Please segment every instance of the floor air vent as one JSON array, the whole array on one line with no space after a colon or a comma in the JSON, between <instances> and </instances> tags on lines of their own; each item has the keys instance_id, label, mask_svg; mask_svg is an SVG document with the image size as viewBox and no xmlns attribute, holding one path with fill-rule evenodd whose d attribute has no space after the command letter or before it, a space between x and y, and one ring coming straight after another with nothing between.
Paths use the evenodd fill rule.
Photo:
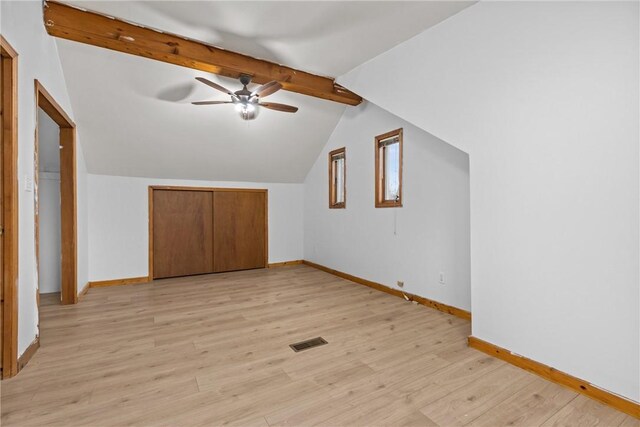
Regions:
<instances>
[{"instance_id":1,"label":"floor air vent","mask_svg":"<svg viewBox=\"0 0 640 427\"><path fill-rule=\"evenodd\" d=\"M297 343L289 345L296 352L306 350L311 348L327 344L327 341L320 337L315 338L304 341Z\"/></svg>"}]
</instances>

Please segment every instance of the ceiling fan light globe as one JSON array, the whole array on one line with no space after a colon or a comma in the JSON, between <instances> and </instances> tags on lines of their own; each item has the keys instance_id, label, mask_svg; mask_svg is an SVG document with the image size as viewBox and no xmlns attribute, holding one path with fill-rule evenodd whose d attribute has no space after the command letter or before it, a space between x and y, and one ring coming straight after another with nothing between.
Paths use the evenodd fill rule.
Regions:
<instances>
[{"instance_id":1,"label":"ceiling fan light globe","mask_svg":"<svg viewBox=\"0 0 640 427\"><path fill-rule=\"evenodd\" d=\"M252 120L256 118L258 114L257 104L252 102L239 102L235 104L235 108L238 113L243 120Z\"/></svg>"},{"instance_id":2,"label":"ceiling fan light globe","mask_svg":"<svg viewBox=\"0 0 640 427\"><path fill-rule=\"evenodd\" d=\"M244 120L254 120L258 115L258 109L251 105L249 105L244 108L240 109L239 113L240 117Z\"/></svg>"}]
</instances>

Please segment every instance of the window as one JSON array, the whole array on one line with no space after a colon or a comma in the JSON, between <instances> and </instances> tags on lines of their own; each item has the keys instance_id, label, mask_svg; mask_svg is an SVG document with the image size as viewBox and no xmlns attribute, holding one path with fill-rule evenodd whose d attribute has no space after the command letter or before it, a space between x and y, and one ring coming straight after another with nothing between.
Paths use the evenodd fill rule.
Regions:
<instances>
[{"instance_id":1,"label":"window","mask_svg":"<svg viewBox=\"0 0 640 427\"><path fill-rule=\"evenodd\" d=\"M346 208L346 148L342 148L329 152L329 208Z\"/></svg>"},{"instance_id":2,"label":"window","mask_svg":"<svg viewBox=\"0 0 640 427\"><path fill-rule=\"evenodd\" d=\"M402 207L402 139L403 129L399 129L375 137L375 187L376 207Z\"/></svg>"}]
</instances>

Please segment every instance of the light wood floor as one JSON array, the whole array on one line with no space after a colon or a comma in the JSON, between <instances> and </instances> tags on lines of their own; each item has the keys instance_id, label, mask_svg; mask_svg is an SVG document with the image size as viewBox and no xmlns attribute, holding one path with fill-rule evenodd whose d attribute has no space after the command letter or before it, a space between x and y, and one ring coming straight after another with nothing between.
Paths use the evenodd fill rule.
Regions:
<instances>
[{"instance_id":1,"label":"light wood floor","mask_svg":"<svg viewBox=\"0 0 640 427\"><path fill-rule=\"evenodd\" d=\"M575 425L638 426L638 420L465 346L470 323L304 266L292 267L165 280L143 285L92 289L77 306L59 306L44 298L41 310L41 348L19 376L1 383L3 426L212 425L272 426L276 425L389 426L520 425ZM322 335L330 344L294 354L288 344Z\"/></svg>"}]
</instances>

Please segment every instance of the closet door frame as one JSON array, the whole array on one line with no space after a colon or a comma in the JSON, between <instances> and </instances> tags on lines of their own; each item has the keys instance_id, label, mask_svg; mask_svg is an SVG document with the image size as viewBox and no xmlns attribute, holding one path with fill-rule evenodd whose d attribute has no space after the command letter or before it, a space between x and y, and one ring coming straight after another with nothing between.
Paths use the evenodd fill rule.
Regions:
<instances>
[{"instance_id":1,"label":"closet door frame","mask_svg":"<svg viewBox=\"0 0 640 427\"><path fill-rule=\"evenodd\" d=\"M205 187L174 186L148 186L148 197L149 201L148 210L148 240L149 244L148 249L148 259L149 263L148 270L149 281L154 279L153 230L153 210L154 190L186 191L223 192L243 192L264 193L265 197L265 222L264 226L265 244L265 261L264 259L265 268L268 267L268 262L269 258L268 251L268 216L268 189L262 189L237 188ZM215 209L213 214L215 217Z\"/></svg>"}]
</instances>

